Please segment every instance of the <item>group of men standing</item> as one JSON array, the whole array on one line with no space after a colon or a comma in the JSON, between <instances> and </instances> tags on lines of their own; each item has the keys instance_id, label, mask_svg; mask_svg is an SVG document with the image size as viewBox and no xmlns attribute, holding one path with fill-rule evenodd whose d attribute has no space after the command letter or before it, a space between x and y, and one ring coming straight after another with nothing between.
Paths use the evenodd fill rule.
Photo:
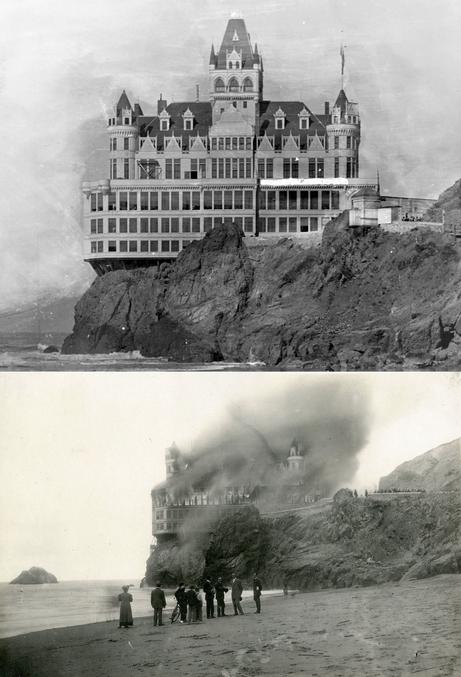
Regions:
<instances>
[{"instance_id":1,"label":"group of men standing","mask_svg":"<svg viewBox=\"0 0 461 677\"><path fill-rule=\"evenodd\" d=\"M184 583L181 583L175 593L175 597L179 607L181 623L187 622L190 623L202 620L202 613L203 601L200 589L191 584L187 590ZM213 586L209 577L207 578L203 586L203 592L205 596L206 608L206 615L208 619L215 618L215 606L214 601L216 597L216 603L217 617L221 617L229 615L225 613L225 596L229 589L225 586L221 576ZM231 597L234 611L234 615L244 614L242 604L243 585L240 579L234 574L232 574L231 591ZM261 608L260 600L262 589L262 584L256 572L253 579L253 595L256 605L256 613L261 613Z\"/></svg>"}]
</instances>

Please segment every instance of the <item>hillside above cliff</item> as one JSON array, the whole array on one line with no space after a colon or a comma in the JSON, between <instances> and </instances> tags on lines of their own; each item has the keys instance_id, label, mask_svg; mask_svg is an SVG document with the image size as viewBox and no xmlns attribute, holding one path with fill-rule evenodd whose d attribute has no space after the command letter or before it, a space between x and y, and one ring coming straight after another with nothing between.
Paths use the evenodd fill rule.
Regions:
<instances>
[{"instance_id":1,"label":"hillside above cliff","mask_svg":"<svg viewBox=\"0 0 461 677\"><path fill-rule=\"evenodd\" d=\"M446 224L455 225L461 225L461 178L454 183L454 184L444 191L441 194L433 206L429 208L424 217L428 221L440 221L444 220Z\"/></svg>"},{"instance_id":2,"label":"hillside above cliff","mask_svg":"<svg viewBox=\"0 0 461 677\"><path fill-rule=\"evenodd\" d=\"M422 454L400 465L388 475L382 478L379 483L380 490L390 490L395 489L400 490L451 491L461 491L461 437L448 443L441 445Z\"/></svg>"},{"instance_id":3,"label":"hillside above cliff","mask_svg":"<svg viewBox=\"0 0 461 677\"><path fill-rule=\"evenodd\" d=\"M267 245L252 239L250 247L236 225L221 226L185 249L171 266L163 264L158 272L155 268L113 272L97 279L76 306L74 331L63 344L64 353L97 353L138 350L144 355L186 362L206 362L220 360L245 362L260 361L271 367L324 370L365 369L375 370L428 368L433 369L458 369L461 362L461 277L459 250L454 239L446 235L415 229L403 235L387 233L377 229L365 234L340 229L340 221L326 227L320 248L308 249L287 238Z\"/></svg>"}]
</instances>

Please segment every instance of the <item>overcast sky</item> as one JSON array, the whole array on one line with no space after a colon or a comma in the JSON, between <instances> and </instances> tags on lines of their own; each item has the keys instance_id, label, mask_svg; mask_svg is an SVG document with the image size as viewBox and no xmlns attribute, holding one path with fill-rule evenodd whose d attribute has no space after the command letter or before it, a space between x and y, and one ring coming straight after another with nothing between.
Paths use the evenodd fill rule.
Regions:
<instances>
[{"instance_id":1,"label":"overcast sky","mask_svg":"<svg viewBox=\"0 0 461 677\"><path fill-rule=\"evenodd\" d=\"M123 88L150 113L160 92L170 101L194 99L197 82L204 100L207 96L207 70L211 40L219 47L230 12L240 11L264 58L266 99L301 99L314 110L321 111L325 100L335 101L340 82L339 44L346 44L346 93L360 104L363 128L362 175L374 177L379 167L384 193L434 197L461 176L461 137L458 131L461 105L459 27L461 23L461 3L457 0L322 0L245 0L237 4L228 0L129 0L3 0L0 9L0 108L4 117L2 141L0 216L1 288L0 311L28 304L38 298L82 293L92 278L91 268L82 262L79 184L84 174L100 165L108 146L104 136L105 116Z\"/></svg>"},{"instance_id":2,"label":"overcast sky","mask_svg":"<svg viewBox=\"0 0 461 677\"><path fill-rule=\"evenodd\" d=\"M344 483L353 488L374 488L380 478L402 462L461 435L461 384L459 375L438 373L412 374L175 373L131 374L0 374L0 473L3 481L0 502L0 522L1 544L0 581L10 580L23 569L36 565L45 567L60 579L81 579L142 578L151 540L150 488L164 478L164 449L174 440L186 450L211 425L215 426L235 404L244 418L245 411L265 398L303 385L310 388L319 383L343 384L353 394L369 397L369 438L360 452L358 474Z\"/></svg>"}]
</instances>

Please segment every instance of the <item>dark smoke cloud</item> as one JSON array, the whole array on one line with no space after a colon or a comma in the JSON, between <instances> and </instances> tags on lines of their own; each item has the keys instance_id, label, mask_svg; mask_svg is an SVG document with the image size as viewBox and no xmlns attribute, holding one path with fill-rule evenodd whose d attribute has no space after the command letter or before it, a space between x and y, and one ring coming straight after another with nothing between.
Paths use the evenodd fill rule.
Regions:
<instances>
[{"instance_id":1,"label":"dark smoke cloud","mask_svg":"<svg viewBox=\"0 0 461 677\"><path fill-rule=\"evenodd\" d=\"M327 383L319 381L308 384L302 379L291 387L282 389L263 398L253 399L247 395L231 405L222 420L211 423L193 442L191 451L179 459L180 472L168 483L177 498L193 488L201 488L212 494L221 492L226 487L246 486L251 489L259 485L270 486L275 494L289 484L301 480L309 491L320 488L323 493L330 493L353 478L358 466L357 455L366 443L370 424L369 399L367 390L363 383L350 377ZM280 470L279 464L285 461L293 438L303 443L305 451L305 469L302 477L295 477Z\"/></svg>"}]
</instances>

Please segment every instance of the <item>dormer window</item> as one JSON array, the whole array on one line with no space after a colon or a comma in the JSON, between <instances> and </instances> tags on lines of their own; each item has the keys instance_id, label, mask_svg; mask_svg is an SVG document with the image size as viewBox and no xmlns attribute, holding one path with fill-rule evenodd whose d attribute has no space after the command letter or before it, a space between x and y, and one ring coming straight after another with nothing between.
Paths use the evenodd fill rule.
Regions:
<instances>
[{"instance_id":1,"label":"dormer window","mask_svg":"<svg viewBox=\"0 0 461 677\"><path fill-rule=\"evenodd\" d=\"M299 119L299 128L302 129L308 129L309 127L309 113L305 107L304 107L298 115Z\"/></svg>"},{"instance_id":2,"label":"dormer window","mask_svg":"<svg viewBox=\"0 0 461 677\"><path fill-rule=\"evenodd\" d=\"M165 108L160 113L159 117L160 123L160 130L163 131L168 131L170 128L170 116Z\"/></svg>"},{"instance_id":3,"label":"dormer window","mask_svg":"<svg viewBox=\"0 0 461 677\"><path fill-rule=\"evenodd\" d=\"M280 130L286 129L285 128L285 114L283 110L279 107L279 108L274 115L275 123L275 129Z\"/></svg>"},{"instance_id":4,"label":"dormer window","mask_svg":"<svg viewBox=\"0 0 461 677\"><path fill-rule=\"evenodd\" d=\"M187 109L182 116L183 118L184 130L189 131L193 130L194 122L194 116L190 109L188 107Z\"/></svg>"}]
</instances>

